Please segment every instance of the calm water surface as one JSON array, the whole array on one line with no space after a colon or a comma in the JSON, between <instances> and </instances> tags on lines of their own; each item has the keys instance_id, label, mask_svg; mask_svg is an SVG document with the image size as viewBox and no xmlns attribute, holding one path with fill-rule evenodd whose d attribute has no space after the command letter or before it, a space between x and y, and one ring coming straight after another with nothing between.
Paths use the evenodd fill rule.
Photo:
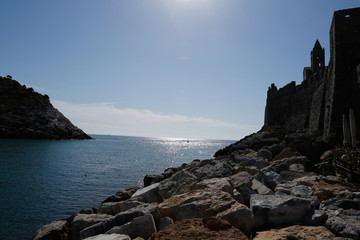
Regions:
<instances>
[{"instance_id":1,"label":"calm water surface","mask_svg":"<svg viewBox=\"0 0 360 240\"><path fill-rule=\"evenodd\" d=\"M178 166L185 162L189 162L195 159L208 159L219 149L234 142L223 140L193 140L170 138L151 138L116 136L106 136L94 135L95 140L85 141L52 141L30 140L14 140L0 139L0 239L31 239L34 233L39 227L52 221L64 218L85 208L97 207L107 197L122 189L135 185L142 185L143 177L147 174L161 174L165 168Z\"/></svg>"}]
</instances>

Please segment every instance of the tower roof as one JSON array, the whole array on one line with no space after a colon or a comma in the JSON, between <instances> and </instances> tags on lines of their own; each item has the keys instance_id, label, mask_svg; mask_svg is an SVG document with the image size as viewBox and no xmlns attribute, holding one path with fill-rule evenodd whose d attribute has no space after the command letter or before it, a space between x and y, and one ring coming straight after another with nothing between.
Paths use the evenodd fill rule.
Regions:
<instances>
[{"instance_id":1,"label":"tower roof","mask_svg":"<svg viewBox=\"0 0 360 240\"><path fill-rule=\"evenodd\" d=\"M318 38L316 41L313 49L318 49L322 50L322 47L319 41L318 42Z\"/></svg>"}]
</instances>

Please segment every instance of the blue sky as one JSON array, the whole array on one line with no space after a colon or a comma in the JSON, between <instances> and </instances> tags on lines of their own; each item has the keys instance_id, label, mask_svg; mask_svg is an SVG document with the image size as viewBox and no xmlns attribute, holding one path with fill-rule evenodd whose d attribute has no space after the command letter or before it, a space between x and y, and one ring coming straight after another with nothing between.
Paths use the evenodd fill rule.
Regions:
<instances>
[{"instance_id":1,"label":"blue sky","mask_svg":"<svg viewBox=\"0 0 360 240\"><path fill-rule=\"evenodd\" d=\"M291 81L301 82L303 67L310 65L310 52L317 38L326 50L326 65L329 58L329 32L333 11L360 6L358 0L192 0L81 0L77 1L21 0L1 0L0 28L2 33L0 40L0 76L8 75L44 94L48 94L54 106L62 112L76 125L91 134L107 134L164 137L239 139L262 128L267 88L272 82L281 87Z\"/></svg>"}]
</instances>

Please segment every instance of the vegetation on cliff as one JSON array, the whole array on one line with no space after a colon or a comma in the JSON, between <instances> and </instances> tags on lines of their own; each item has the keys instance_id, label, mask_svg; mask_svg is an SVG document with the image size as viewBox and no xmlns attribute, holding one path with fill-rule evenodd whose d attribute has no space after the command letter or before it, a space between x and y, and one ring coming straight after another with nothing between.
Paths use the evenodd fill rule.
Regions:
<instances>
[{"instance_id":1,"label":"vegetation on cliff","mask_svg":"<svg viewBox=\"0 0 360 240\"><path fill-rule=\"evenodd\" d=\"M48 96L35 92L33 88L29 88L12 79L9 75L5 77L0 77L0 138L16 138L39 139L92 139L80 129L73 125L65 116L52 106Z\"/></svg>"}]
</instances>

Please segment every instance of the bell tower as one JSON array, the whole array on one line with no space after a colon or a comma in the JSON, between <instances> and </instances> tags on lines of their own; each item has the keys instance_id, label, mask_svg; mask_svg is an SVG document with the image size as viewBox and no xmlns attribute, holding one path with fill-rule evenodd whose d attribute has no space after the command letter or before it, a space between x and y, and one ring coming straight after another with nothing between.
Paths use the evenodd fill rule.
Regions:
<instances>
[{"instance_id":1,"label":"bell tower","mask_svg":"<svg viewBox=\"0 0 360 240\"><path fill-rule=\"evenodd\" d=\"M316 42L312 51L311 52L311 65L312 73L315 73L324 68L325 68L325 52L318 40L316 40Z\"/></svg>"}]
</instances>

